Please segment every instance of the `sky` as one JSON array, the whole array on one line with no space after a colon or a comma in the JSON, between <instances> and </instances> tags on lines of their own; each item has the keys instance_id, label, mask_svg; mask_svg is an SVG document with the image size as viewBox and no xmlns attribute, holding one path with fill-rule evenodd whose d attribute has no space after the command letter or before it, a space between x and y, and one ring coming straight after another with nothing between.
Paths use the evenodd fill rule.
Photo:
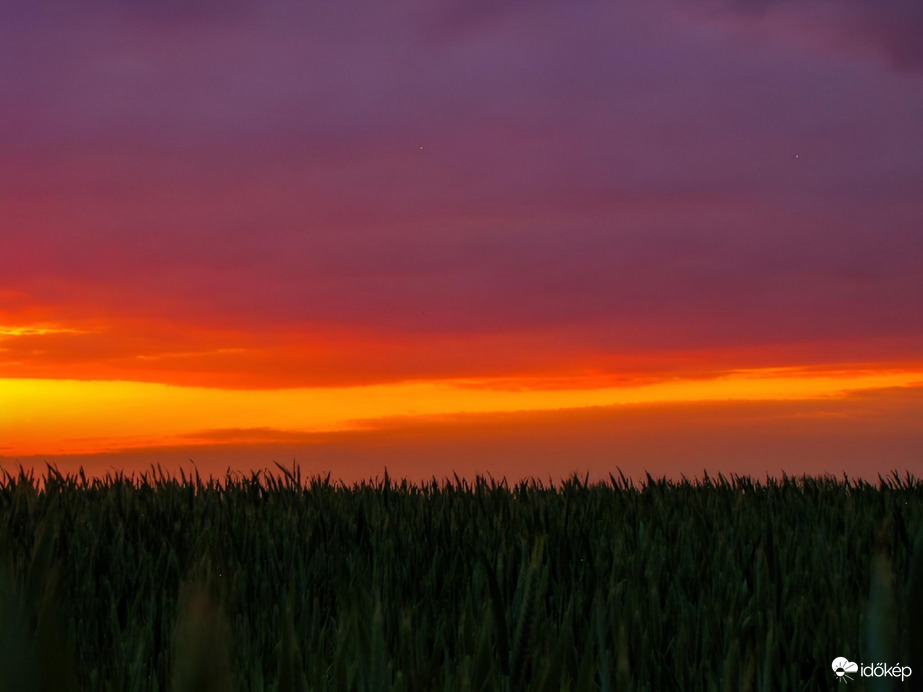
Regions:
<instances>
[{"instance_id":1,"label":"sky","mask_svg":"<svg viewBox=\"0 0 923 692\"><path fill-rule=\"evenodd\" d=\"M684 476L711 474L923 474L923 5L916 0L743 0L372 2L309 2L282 0L91 0L81 3L9 1L0 8L0 468L84 468L91 474L189 466L220 477L283 463L349 481L389 474L420 480L490 472L494 477L560 479L573 473Z\"/></svg>"}]
</instances>

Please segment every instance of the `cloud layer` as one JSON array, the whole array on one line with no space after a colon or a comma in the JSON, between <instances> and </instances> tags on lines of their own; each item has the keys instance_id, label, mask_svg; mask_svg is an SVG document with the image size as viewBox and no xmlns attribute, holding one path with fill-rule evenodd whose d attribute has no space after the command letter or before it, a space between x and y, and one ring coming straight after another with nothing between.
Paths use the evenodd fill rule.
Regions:
<instances>
[{"instance_id":1,"label":"cloud layer","mask_svg":"<svg viewBox=\"0 0 923 692\"><path fill-rule=\"evenodd\" d=\"M0 144L0 210L3 220L0 326L44 326L67 331L1 337L0 375L139 379L229 386L286 386L515 373L661 371L830 362L904 362L917 358L923 338L923 205L918 198L923 172L923 81L865 52L831 51L817 24L886 44L894 65L916 69L920 15L916 2L762 2L758 13L731 2L579 3L405 3L401 11L375 3L125 2L98 1L40 12L28 3L5 3L0 11L0 63L16 67L0 73ZM768 27L770 41L751 41L753 26Z\"/></svg>"},{"instance_id":2,"label":"cloud layer","mask_svg":"<svg viewBox=\"0 0 923 692\"><path fill-rule=\"evenodd\" d=\"M753 22L769 25L781 35L802 34L804 39L816 41L824 46L844 51L869 51L883 56L893 68L898 70L920 72L923 68L923 6L915 0L890 0L886 2L870 0L681 0L689 2L713 16L723 11L735 13Z\"/></svg>"}]
</instances>

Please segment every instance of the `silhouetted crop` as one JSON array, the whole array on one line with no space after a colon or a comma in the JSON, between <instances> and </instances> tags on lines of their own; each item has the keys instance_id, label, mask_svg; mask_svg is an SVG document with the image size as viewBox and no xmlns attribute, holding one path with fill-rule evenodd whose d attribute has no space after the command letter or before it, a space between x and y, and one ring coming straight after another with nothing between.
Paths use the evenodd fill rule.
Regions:
<instances>
[{"instance_id":1,"label":"silhouetted crop","mask_svg":"<svg viewBox=\"0 0 923 692\"><path fill-rule=\"evenodd\" d=\"M384 480L347 487L317 477L303 482L297 470L212 481L153 473L134 478L116 474L101 480L63 476L51 468L42 480L21 472L4 477L0 490L0 689L177 690L799 690L836 689L829 662L838 656L913 665L923 675L919 631L923 618L923 483L895 475L876 484L828 478L786 478L757 483L744 476L678 483L649 478L638 486L620 476L603 485L574 477L555 487L532 481L514 485L484 479L415 485Z\"/></svg>"}]
</instances>

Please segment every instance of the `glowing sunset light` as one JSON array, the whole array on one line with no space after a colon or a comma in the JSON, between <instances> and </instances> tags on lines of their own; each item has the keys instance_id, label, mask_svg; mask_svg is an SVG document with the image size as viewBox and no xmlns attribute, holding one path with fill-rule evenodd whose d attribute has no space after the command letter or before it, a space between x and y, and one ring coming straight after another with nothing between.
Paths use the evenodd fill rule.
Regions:
<instances>
[{"instance_id":1,"label":"glowing sunset light","mask_svg":"<svg viewBox=\"0 0 923 692\"><path fill-rule=\"evenodd\" d=\"M0 62L17 67L0 73L0 450L0 467L53 462L137 468L140 463L209 457L212 469L260 467L280 455L353 477L378 473L386 462L425 476L475 468L528 476L535 463L550 474L588 468L601 472L629 451L636 471L654 464L675 474L694 462L714 469L847 468L869 476L890 467L923 472L923 427L918 424L923 377L923 209L920 197L923 97L922 17L910 1L882 9L870 0L767 4L767 12L751 12L741 2L567 3L411 3L399 10L367 0L352 5L281 2L89 3L37 11L26 2L0 5Z\"/></svg>"},{"instance_id":2,"label":"glowing sunset light","mask_svg":"<svg viewBox=\"0 0 923 692\"><path fill-rule=\"evenodd\" d=\"M82 333L82 330L66 328L30 326L31 327L20 327L4 326L0 325L0 338L7 337L54 334L65 334Z\"/></svg>"},{"instance_id":3,"label":"glowing sunset light","mask_svg":"<svg viewBox=\"0 0 923 692\"><path fill-rule=\"evenodd\" d=\"M50 380L0 380L0 391L7 408L0 415L0 435L5 440L5 456L102 452L126 447L170 445L191 440L201 431L224 429L268 429L284 431L324 432L375 427L376 420L464 414L551 411L590 407L687 402L798 400L834 397L850 392L919 385L923 380L923 372L788 376L782 371L769 370L732 373L716 379L663 382L635 387L609 387L562 390L516 390L491 388L489 382L458 381L424 382L342 388L267 390L223 390L129 382Z\"/></svg>"}]
</instances>

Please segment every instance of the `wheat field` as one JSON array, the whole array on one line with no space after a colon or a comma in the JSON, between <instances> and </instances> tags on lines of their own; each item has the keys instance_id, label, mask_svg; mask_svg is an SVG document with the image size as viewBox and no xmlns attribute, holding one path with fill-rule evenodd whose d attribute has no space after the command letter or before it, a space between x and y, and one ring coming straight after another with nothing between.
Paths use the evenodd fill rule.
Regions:
<instances>
[{"instance_id":1,"label":"wheat field","mask_svg":"<svg viewBox=\"0 0 923 692\"><path fill-rule=\"evenodd\" d=\"M0 690L817 690L837 688L829 662L837 656L923 665L923 483L895 475L877 484L834 478L707 478L703 482L630 481L617 473L602 485L576 477L555 486L535 481L512 484L483 478L416 485L385 479L347 486L280 467L278 471L216 481L151 473L89 480L84 476L5 474L0 491Z\"/></svg>"}]
</instances>

